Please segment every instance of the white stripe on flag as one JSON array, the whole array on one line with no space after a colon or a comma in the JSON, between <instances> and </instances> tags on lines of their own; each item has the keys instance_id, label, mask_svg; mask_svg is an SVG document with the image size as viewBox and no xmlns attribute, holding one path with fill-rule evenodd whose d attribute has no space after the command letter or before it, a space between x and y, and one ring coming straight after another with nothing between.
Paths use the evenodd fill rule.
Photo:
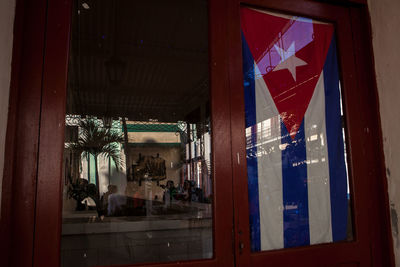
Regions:
<instances>
[{"instance_id":1,"label":"white stripe on flag","mask_svg":"<svg viewBox=\"0 0 400 267\"><path fill-rule=\"evenodd\" d=\"M259 200L260 226L260 230L261 250L279 249L284 247L283 236L283 212L282 179L282 165L280 145L281 141L280 120L279 113L256 64L254 64L255 68L256 121L259 126L268 119L270 120L268 124L271 125L271 136L263 136L267 134L264 129L258 127L257 132L263 131L257 138L258 147L257 148Z\"/></svg>"},{"instance_id":2,"label":"white stripe on flag","mask_svg":"<svg viewBox=\"0 0 400 267\"><path fill-rule=\"evenodd\" d=\"M326 133L325 102L324 77L322 72L305 115L305 131L307 158L307 177L309 213L310 244L315 244L332 242L331 212L330 193L329 163Z\"/></svg>"}]
</instances>

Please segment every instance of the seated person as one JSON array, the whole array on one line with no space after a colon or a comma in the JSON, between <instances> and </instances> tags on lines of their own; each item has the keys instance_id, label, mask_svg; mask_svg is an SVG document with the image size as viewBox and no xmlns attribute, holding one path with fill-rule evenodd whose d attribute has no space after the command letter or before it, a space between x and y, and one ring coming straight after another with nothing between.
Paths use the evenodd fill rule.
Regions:
<instances>
[{"instance_id":1,"label":"seated person","mask_svg":"<svg viewBox=\"0 0 400 267\"><path fill-rule=\"evenodd\" d=\"M111 216L122 215L123 212L127 202L127 200L126 196L114 193L115 194L110 194L108 198L108 203L107 212L108 216Z\"/></svg>"},{"instance_id":2,"label":"seated person","mask_svg":"<svg viewBox=\"0 0 400 267\"><path fill-rule=\"evenodd\" d=\"M116 193L118 191L117 186L113 185L108 185L108 191L104 193L101 199L103 207L107 208L108 204L108 201L109 195Z\"/></svg>"},{"instance_id":3,"label":"seated person","mask_svg":"<svg viewBox=\"0 0 400 267\"><path fill-rule=\"evenodd\" d=\"M168 180L166 184L164 195L163 197L166 204L171 202L172 200L176 199L177 191L177 190L174 185L174 182L172 180Z\"/></svg>"},{"instance_id":4,"label":"seated person","mask_svg":"<svg viewBox=\"0 0 400 267\"><path fill-rule=\"evenodd\" d=\"M110 216L116 215L120 214L123 210L125 205L126 205L126 197L117 193L118 189L116 185L109 185L108 187L108 191L103 195L102 199L103 209L107 211L107 215Z\"/></svg>"},{"instance_id":5,"label":"seated person","mask_svg":"<svg viewBox=\"0 0 400 267\"><path fill-rule=\"evenodd\" d=\"M183 186L181 194L182 196L182 200L187 201L191 201L192 190L191 186L191 182L189 180L185 180L184 182L184 186Z\"/></svg>"}]
</instances>

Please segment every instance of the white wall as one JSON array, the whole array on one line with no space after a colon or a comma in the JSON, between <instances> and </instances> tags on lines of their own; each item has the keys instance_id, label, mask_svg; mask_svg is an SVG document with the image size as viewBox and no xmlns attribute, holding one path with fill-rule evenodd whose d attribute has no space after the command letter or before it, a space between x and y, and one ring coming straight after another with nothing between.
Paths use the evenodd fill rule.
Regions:
<instances>
[{"instance_id":1,"label":"white wall","mask_svg":"<svg viewBox=\"0 0 400 267\"><path fill-rule=\"evenodd\" d=\"M7 124L9 97L12 52L13 38L13 29L15 9L15 0L1 0L0 3L0 210L1 208L1 194L3 174L5 139Z\"/></svg>"},{"instance_id":2,"label":"white wall","mask_svg":"<svg viewBox=\"0 0 400 267\"><path fill-rule=\"evenodd\" d=\"M368 0L373 34L373 44L375 63L382 127L385 159L387 174L391 211L392 231L396 261L396 266L400 266L400 241L398 216L400 216L400 142L396 140L400 137L400 33L400 0Z\"/></svg>"}]
</instances>

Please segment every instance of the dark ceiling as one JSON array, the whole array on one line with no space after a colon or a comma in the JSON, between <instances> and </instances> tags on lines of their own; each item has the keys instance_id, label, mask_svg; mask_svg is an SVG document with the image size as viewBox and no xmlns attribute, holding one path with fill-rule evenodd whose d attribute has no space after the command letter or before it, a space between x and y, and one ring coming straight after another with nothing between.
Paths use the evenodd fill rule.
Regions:
<instances>
[{"instance_id":1,"label":"dark ceiling","mask_svg":"<svg viewBox=\"0 0 400 267\"><path fill-rule=\"evenodd\" d=\"M127 117L131 120L142 120L157 119L161 121L170 121L185 120L192 111L197 109L204 110L207 106L209 97L208 50L208 27L207 2L203 0L190 1L176 0L137 1L131 0L80 0L75 2L71 35L68 87L67 113L72 114L116 117Z\"/></svg>"}]
</instances>

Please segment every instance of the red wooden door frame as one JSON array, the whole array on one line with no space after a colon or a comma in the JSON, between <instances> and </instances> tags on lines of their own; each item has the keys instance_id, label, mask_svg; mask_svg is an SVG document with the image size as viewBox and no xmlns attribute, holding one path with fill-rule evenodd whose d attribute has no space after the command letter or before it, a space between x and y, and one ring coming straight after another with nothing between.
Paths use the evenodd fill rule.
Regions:
<instances>
[{"instance_id":1,"label":"red wooden door frame","mask_svg":"<svg viewBox=\"0 0 400 267\"><path fill-rule=\"evenodd\" d=\"M60 258L61 218L61 173L64 135L66 88L71 10L71 0L17 0L10 108L7 133L7 146L3 184L4 186L2 207L1 240L1 252L2 264L9 266L58 266ZM211 96L213 134L214 193L214 259L182 262L179 266L232 266L234 261L232 249L233 237L233 210L229 207L233 207L232 192L232 174L231 161L225 156L230 154L230 117L229 103L225 100L228 93L227 47L227 40L219 37L224 35L227 29L226 18L225 1L209 1L209 43L213 44L210 48L210 78L212 91ZM164 264L145 264L149 266L174 266L175 262Z\"/></svg>"},{"instance_id":2,"label":"red wooden door frame","mask_svg":"<svg viewBox=\"0 0 400 267\"><path fill-rule=\"evenodd\" d=\"M3 266L32 266L35 217L35 205L38 149L39 145L39 128L43 64L46 17L46 1L31 1L17 0L15 12L14 37L11 78L9 108L5 152L1 209L0 252Z\"/></svg>"},{"instance_id":3,"label":"red wooden door frame","mask_svg":"<svg viewBox=\"0 0 400 267\"><path fill-rule=\"evenodd\" d=\"M229 7L230 80L232 115L232 155L233 163L235 215L235 249L238 263L242 266L274 266L343 266L390 266L394 266L393 252L388 209L387 193L380 130L379 115L373 69L370 39L367 28L366 5L352 4L341 6L307 1L283 0L231 0ZM343 88L343 96L346 125L346 135L349 157L349 169L351 189L354 241L317 245L305 247L250 253L247 182L245 141L243 88L240 25L239 7L245 5L308 17L334 23L336 30L340 69L340 76ZM244 249L239 249L239 244L243 244ZM364 73L369 74L366 81Z\"/></svg>"},{"instance_id":4,"label":"red wooden door frame","mask_svg":"<svg viewBox=\"0 0 400 267\"><path fill-rule=\"evenodd\" d=\"M355 95L348 92L346 98L349 134L353 161L367 160L369 168L365 170L353 169L352 177L363 175L369 178L367 183L356 179L356 186L371 194L352 192L356 208L361 207L361 212L355 211L356 242L250 254L249 245L247 201L247 188L245 164L244 137L242 130L244 124L242 92L240 36L237 35L239 27L239 2L235 0L210 0L210 62L213 112L215 181L214 189L216 201L214 207L215 221L215 258L211 260L193 261L181 265L208 265L233 266L232 243L235 247L236 262L243 266L267 261L272 265L293 261L298 266L301 260L317 263L320 258L337 260L330 254L334 245L336 252L355 259L362 255L372 259L373 266L394 266L393 249L390 229L388 201L377 98L368 13L364 0L352 0L361 5L349 5L346 12L351 15L351 25L344 25L339 17L331 18L334 11L342 8L309 1L247 1L248 4L334 21L346 32L351 31L352 38L347 35L348 44L343 44L344 39L339 36L339 53L351 45L355 79L345 76L349 73L342 69L342 78L345 84L354 84L355 88L363 88L362 98L354 103ZM70 0L17 0L15 24L11 88L6 143L6 153L3 180L0 255L5 266L57 266L59 262L61 199L61 161L63 137L66 75L68 52L68 37L70 18ZM368 245L360 255L351 255L352 251L363 242L362 233L370 234ZM241 255L238 248L239 241L244 242L245 248ZM236 234L232 235L233 217L236 225ZM364 220L369 220L368 227L359 224ZM361 141L352 136L365 135ZM232 195L234 195L235 210L226 207L233 207ZM231 96L228 105L226 99L227 95ZM363 114L358 114L358 110L364 110ZM231 152L231 158L226 157Z\"/></svg>"},{"instance_id":5,"label":"red wooden door frame","mask_svg":"<svg viewBox=\"0 0 400 267\"><path fill-rule=\"evenodd\" d=\"M62 157L64 148L64 132L69 40L69 35L71 12L71 0L48 0L45 52L42 89L42 98L40 127L36 203L33 266L58 266L60 258L61 218ZM228 90L228 72L226 68L228 59L226 50L227 44L225 39L217 38L226 32L226 16L224 1L209 1L209 26L210 59L211 100L213 139L213 162L214 192L213 214L214 234L214 258L210 260L199 260L180 263L181 266L233 266L232 239L233 219L232 210L233 205L232 192L232 171L230 159L225 157L231 153L230 143L230 117L229 103L225 101ZM145 264L149 266L173 266L177 263L155 264ZM129 266L136 266L144 264L135 264Z\"/></svg>"}]
</instances>

